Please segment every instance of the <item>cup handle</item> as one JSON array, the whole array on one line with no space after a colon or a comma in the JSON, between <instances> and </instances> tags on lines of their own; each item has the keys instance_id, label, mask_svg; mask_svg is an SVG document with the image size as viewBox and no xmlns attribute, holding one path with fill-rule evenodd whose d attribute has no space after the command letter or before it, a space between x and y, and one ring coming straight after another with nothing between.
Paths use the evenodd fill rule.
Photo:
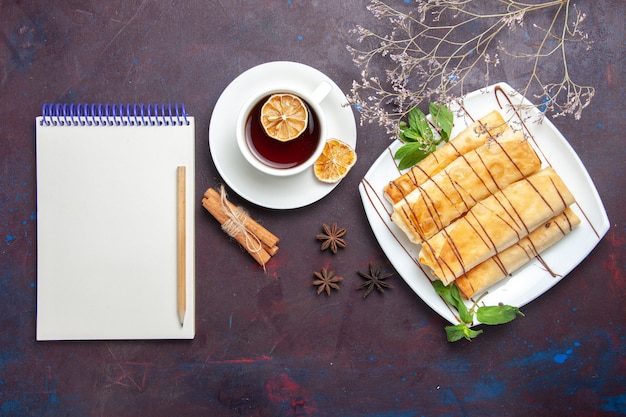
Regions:
<instances>
[{"instance_id":1,"label":"cup handle","mask_svg":"<svg viewBox=\"0 0 626 417\"><path fill-rule=\"evenodd\" d=\"M332 91L332 87L329 83L324 81L319 85L316 88L311 95L312 99L318 104Z\"/></svg>"}]
</instances>

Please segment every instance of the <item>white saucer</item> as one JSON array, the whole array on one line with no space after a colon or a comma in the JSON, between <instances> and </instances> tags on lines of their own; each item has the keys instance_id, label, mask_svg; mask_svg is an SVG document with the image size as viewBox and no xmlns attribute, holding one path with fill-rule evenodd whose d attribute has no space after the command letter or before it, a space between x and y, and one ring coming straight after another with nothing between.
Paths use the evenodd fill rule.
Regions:
<instances>
[{"instance_id":1,"label":"white saucer","mask_svg":"<svg viewBox=\"0 0 626 417\"><path fill-rule=\"evenodd\" d=\"M356 148L356 125L353 112L344 94L330 78L316 69L300 63L279 61L259 65L246 71L233 80L220 96L213 111L209 127L209 149L216 168L229 187L243 198L259 206L275 209L290 209L302 207L318 201L332 191L339 183L327 184L316 179L312 168L294 176L284 177L275 177L257 171L246 161L238 148L235 136L235 126L238 112L248 96L267 89L287 87L291 84L310 86L312 90L324 80L332 86L332 90L321 103L328 125L328 137L340 139Z\"/></svg>"}]
</instances>

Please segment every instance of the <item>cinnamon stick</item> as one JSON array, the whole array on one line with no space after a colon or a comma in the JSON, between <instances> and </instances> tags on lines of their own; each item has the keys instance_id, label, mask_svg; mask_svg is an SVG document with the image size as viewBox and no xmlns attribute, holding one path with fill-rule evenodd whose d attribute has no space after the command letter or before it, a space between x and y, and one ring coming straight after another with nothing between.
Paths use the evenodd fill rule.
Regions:
<instances>
[{"instance_id":1,"label":"cinnamon stick","mask_svg":"<svg viewBox=\"0 0 626 417\"><path fill-rule=\"evenodd\" d=\"M259 240L264 250L272 256L278 251L277 243L280 239L274 235L254 220L248 217L245 224L247 231ZM224 207L220 196L215 190L209 189L205 194L204 202L206 199L206 203L216 207L221 212L220 216L223 220L218 219L222 225L230 219L230 218ZM225 202L227 205L230 213L239 208L226 200Z\"/></svg>"},{"instance_id":2,"label":"cinnamon stick","mask_svg":"<svg viewBox=\"0 0 626 417\"><path fill-rule=\"evenodd\" d=\"M279 239L265 228L251 218L246 217L244 222L245 230L240 230L230 235L263 267L278 250L277 244ZM204 194L202 201L203 206L222 226L233 218L230 215L240 208L231 203L220 195L216 190L209 188Z\"/></svg>"},{"instance_id":3,"label":"cinnamon stick","mask_svg":"<svg viewBox=\"0 0 626 417\"><path fill-rule=\"evenodd\" d=\"M252 218L248 218L246 222L246 228L253 234L258 237L260 241L268 247L273 247L277 245L280 239L265 228ZM204 194L204 198L211 198L217 201L221 201L221 195L217 191L212 188L208 188ZM226 201L231 210L237 209L235 205L228 201Z\"/></svg>"}]
</instances>

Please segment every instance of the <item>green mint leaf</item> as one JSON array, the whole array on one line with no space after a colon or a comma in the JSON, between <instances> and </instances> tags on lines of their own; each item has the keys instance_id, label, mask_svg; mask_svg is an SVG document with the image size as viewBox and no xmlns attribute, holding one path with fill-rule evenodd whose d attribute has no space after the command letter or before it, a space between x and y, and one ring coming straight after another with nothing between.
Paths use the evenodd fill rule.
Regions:
<instances>
[{"instance_id":1,"label":"green mint leaf","mask_svg":"<svg viewBox=\"0 0 626 417\"><path fill-rule=\"evenodd\" d=\"M396 159L401 159L415 151L415 148L419 148L419 144L415 143L407 143L396 150L394 157Z\"/></svg>"},{"instance_id":2,"label":"green mint leaf","mask_svg":"<svg viewBox=\"0 0 626 417\"><path fill-rule=\"evenodd\" d=\"M473 330L465 324L459 324L452 326L446 326L445 330L448 342L454 342L464 338L467 340L470 340L476 337L483 332L480 330Z\"/></svg>"},{"instance_id":3,"label":"green mint leaf","mask_svg":"<svg viewBox=\"0 0 626 417\"><path fill-rule=\"evenodd\" d=\"M416 131L419 131L418 127L420 123L420 120L425 119L425 115L424 114L419 108L415 107L409 111L408 118L408 123L410 127Z\"/></svg>"},{"instance_id":4,"label":"green mint leaf","mask_svg":"<svg viewBox=\"0 0 626 417\"><path fill-rule=\"evenodd\" d=\"M394 159L400 159L399 165L399 169L402 170L411 167L420 161L426 156L428 152L421 149L421 144L417 142L408 142L399 148L394 155Z\"/></svg>"},{"instance_id":5,"label":"green mint leaf","mask_svg":"<svg viewBox=\"0 0 626 417\"><path fill-rule=\"evenodd\" d=\"M411 141L405 135L405 131L410 131L410 127L404 121L400 121L399 124L398 136L401 141L404 142Z\"/></svg>"},{"instance_id":6,"label":"green mint leaf","mask_svg":"<svg viewBox=\"0 0 626 417\"><path fill-rule=\"evenodd\" d=\"M421 140L422 136L418 135L420 134L409 128L404 128L406 129L401 130L399 134L399 135L403 142L417 142Z\"/></svg>"},{"instance_id":7,"label":"green mint leaf","mask_svg":"<svg viewBox=\"0 0 626 417\"><path fill-rule=\"evenodd\" d=\"M455 302L451 294L450 289L449 287L445 286L441 280L436 280L432 282L432 284L437 294L442 298L449 304L453 305L456 303Z\"/></svg>"},{"instance_id":8,"label":"green mint leaf","mask_svg":"<svg viewBox=\"0 0 626 417\"><path fill-rule=\"evenodd\" d=\"M465 323L471 324L473 321L473 314L470 312L465 304L455 283L452 283L449 285L451 294L455 302L454 306L456 307L459 313L460 319Z\"/></svg>"},{"instance_id":9,"label":"green mint leaf","mask_svg":"<svg viewBox=\"0 0 626 417\"><path fill-rule=\"evenodd\" d=\"M481 323L489 325L495 325L507 323L513 320L518 316L524 316L524 314L516 307L508 305L498 305L494 306L480 306L476 312L476 317Z\"/></svg>"},{"instance_id":10,"label":"green mint leaf","mask_svg":"<svg viewBox=\"0 0 626 417\"><path fill-rule=\"evenodd\" d=\"M454 117L452 112L444 105L441 105L437 103L430 103L429 107L429 111L433 120L434 124L439 127L442 139L446 142L450 140L450 136L453 126L453 121Z\"/></svg>"},{"instance_id":11,"label":"green mint leaf","mask_svg":"<svg viewBox=\"0 0 626 417\"><path fill-rule=\"evenodd\" d=\"M463 301L457 286L453 283L446 287L439 279L433 282L435 290L439 296L443 298L446 302L457 309L460 318L462 322L469 324L473 323L473 316Z\"/></svg>"},{"instance_id":12,"label":"green mint leaf","mask_svg":"<svg viewBox=\"0 0 626 417\"><path fill-rule=\"evenodd\" d=\"M427 120L425 115L419 108L415 107L409 112L408 118L411 129L418 133L426 142L430 142L433 138L433 134L430 125Z\"/></svg>"},{"instance_id":13,"label":"green mint leaf","mask_svg":"<svg viewBox=\"0 0 626 417\"><path fill-rule=\"evenodd\" d=\"M453 115L447 107L432 102L429 107L434 117L434 121L440 130L442 136L435 139L435 134L424 113L416 107L412 108L407 115L407 121L400 121L398 125L398 137L405 145L414 144L413 147L405 149L394 157L400 160L399 165L400 169L407 169L418 163L437 148L437 146L449 140L453 122Z\"/></svg>"},{"instance_id":14,"label":"green mint leaf","mask_svg":"<svg viewBox=\"0 0 626 417\"><path fill-rule=\"evenodd\" d=\"M401 159L397 167L401 170L407 169L415 165L423 159L426 155L425 153L415 153L408 155Z\"/></svg>"}]
</instances>

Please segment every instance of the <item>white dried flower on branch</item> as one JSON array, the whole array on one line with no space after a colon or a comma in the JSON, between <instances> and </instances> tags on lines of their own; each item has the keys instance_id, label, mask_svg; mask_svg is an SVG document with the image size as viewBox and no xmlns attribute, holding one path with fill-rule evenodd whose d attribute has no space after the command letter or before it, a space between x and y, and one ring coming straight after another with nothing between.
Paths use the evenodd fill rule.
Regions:
<instances>
[{"instance_id":1,"label":"white dried flower on branch","mask_svg":"<svg viewBox=\"0 0 626 417\"><path fill-rule=\"evenodd\" d=\"M577 84L571 77L568 65L568 49L581 45L589 50L592 43L580 26L587 16L568 0L530 1L506 0L479 1L467 0L419 0L407 11L401 11L380 0L371 0L367 8L383 25L382 33L359 26L352 29L361 48L348 45L354 64L361 69L361 79L354 82L347 99L360 111L361 121L376 122L395 138L398 123L411 109L425 101L449 102L472 90L492 83L493 71L498 67L501 72L511 68L523 75L521 85L511 85L526 97L537 101L537 108L544 114L550 113L554 116L572 115L578 120L584 108L588 106L594 94L594 87ZM380 69L384 74L374 74Z\"/></svg>"}]
</instances>

